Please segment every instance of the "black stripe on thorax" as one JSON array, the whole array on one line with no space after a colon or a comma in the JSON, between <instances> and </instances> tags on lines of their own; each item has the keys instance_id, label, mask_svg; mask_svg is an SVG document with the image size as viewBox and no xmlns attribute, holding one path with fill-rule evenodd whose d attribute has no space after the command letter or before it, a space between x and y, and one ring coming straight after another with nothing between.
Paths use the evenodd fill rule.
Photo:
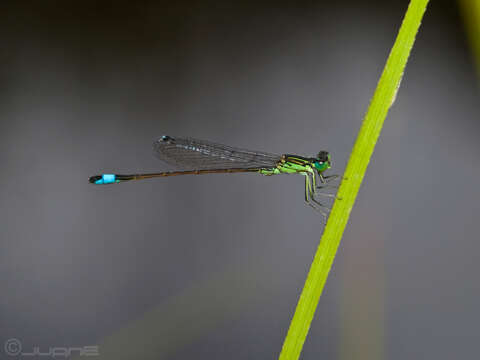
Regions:
<instances>
[{"instance_id":1,"label":"black stripe on thorax","mask_svg":"<svg viewBox=\"0 0 480 360\"><path fill-rule=\"evenodd\" d=\"M305 157L297 155L288 154L284 154L283 156L283 160L286 162L288 162L299 165L307 165L312 163L315 159Z\"/></svg>"}]
</instances>

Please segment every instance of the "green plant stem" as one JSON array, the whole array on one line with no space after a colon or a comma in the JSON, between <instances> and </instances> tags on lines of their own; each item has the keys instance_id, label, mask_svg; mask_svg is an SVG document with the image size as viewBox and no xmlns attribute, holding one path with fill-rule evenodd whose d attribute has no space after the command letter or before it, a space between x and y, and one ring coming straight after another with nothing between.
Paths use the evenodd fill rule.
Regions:
<instances>
[{"instance_id":1,"label":"green plant stem","mask_svg":"<svg viewBox=\"0 0 480 360\"><path fill-rule=\"evenodd\" d=\"M476 65L477 74L480 79L480 0L459 0L459 3L462 15L465 25L467 34L471 47Z\"/></svg>"},{"instance_id":2,"label":"green plant stem","mask_svg":"<svg viewBox=\"0 0 480 360\"><path fill-rule=\"evenodd\" d=\"M366 170L388 111L394 100L401 81L404 70L424 13L429 0L411 0L395 42L363 122L346 168L338 193L338 198L335 202L317 250L298 303L279 357L282 360L298 359L304 343L320 297L333 262L338 247Z\"/></svg>"}]
</instances>

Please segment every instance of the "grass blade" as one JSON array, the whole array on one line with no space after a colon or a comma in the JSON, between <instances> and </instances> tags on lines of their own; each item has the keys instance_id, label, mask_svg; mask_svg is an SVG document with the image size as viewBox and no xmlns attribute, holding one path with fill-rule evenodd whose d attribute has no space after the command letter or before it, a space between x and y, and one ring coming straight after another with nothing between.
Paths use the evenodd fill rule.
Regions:
<instances>
[{"instance_id":1,"label":"grass blade","mask_svg":"<svg viewBox=\"0 0 480 360\"><path fill-rule=\"evenodd\" d=\"M477 74L480 79L480 0L459 0L460 7L462 16L465 23L466 30L476 64Z\"/></svg>"},{"instance_id":2,"label":"grass blade","mask_svg":"<svg viewBox=\"0 0 480 360\"><path fill-rule=\"evenodd\" d=\"M282 360L293 360L299 358L304 343L320 297L333 262L339 244L376 143L389 109L393 103L402 78L405 67L428 2L428 0L411 0L409 6L373 97L354 146L337 195L342 200L336 200L324 231L304 286L279 357Z\"/></svg>"}]
</instances>

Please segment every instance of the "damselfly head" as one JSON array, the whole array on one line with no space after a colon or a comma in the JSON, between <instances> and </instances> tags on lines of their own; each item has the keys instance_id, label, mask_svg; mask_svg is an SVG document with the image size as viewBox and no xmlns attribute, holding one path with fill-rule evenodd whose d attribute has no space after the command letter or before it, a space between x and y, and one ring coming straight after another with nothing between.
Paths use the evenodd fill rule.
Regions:
<instances>
[{"instance_id":1,"label":"damselfly head","mask_svg":"<svg viewBox=\"0 0 480 360\"><path fill-rule=\"evenodd\" d=\"M331 158L330 154L326 151L320 151L317 156L315 160L314 165L315 169L319 172L323 172L331 167Z\"/></svg>"}]
</instances>

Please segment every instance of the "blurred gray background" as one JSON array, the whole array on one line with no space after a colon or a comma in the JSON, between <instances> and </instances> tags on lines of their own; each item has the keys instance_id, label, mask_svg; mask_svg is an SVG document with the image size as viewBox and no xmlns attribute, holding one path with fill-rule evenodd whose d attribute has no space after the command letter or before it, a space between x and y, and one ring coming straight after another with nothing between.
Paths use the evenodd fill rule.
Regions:
<instances>
[{"instance_id":1,"label":"blurred gray background","mask_svg":"<svg viewBox=\"0 0 480 360\"><path fill-rule=\"evenodd\" d=\"M252 174L179 177L101 187L88 184L88 176L101 172L160 171L162 164L152 156L151 143L162 134L195 137L268 152L312 155L325 148L333 154L334 172L341 174L409 2L404 0L359 2L283 1L194 2L46 1L1 2L0 9L0 158L3 175L0 179L0 358L10 358L2 347L9 338L19 339L24 353L56 347L99 346L100 359L273 359L278 356L322 231L321 217L303 202L303 179L298 176L263 177ZM457 3L450 1L431 0L396 101L386 121L303 350L302 359L435 359L474 358L478 352L480 246L478 233L480 158L478 82Z\"/></svg>"}]
</instances>

